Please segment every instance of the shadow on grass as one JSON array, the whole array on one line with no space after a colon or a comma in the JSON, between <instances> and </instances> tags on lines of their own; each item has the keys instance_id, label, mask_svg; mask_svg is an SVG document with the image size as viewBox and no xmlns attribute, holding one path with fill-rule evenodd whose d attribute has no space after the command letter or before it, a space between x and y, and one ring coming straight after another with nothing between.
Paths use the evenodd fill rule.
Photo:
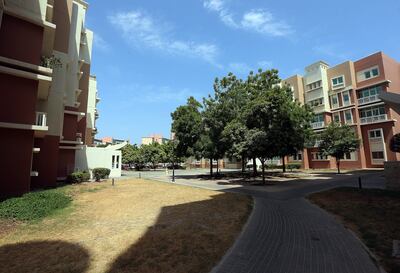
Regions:
<instances>
[{"instance_id":1,"label":"shadow on grass","mask_svg":"<svg viewBox=\"0 0 400 273\"><path fill-rule=\"evenodd\" d=\"M66 272L71 273L83 273L89 268L89 254L87 250L77 244L74 244L62 241L31 241L29 242L5 245L0 247L0 272L3 273L53 272L62 273Z\"/></svg>"},{"instance_id":2,"label":"shadow on grass","mask_svg":"<svg viewBox=\"0 0 400 273\"><path fill-rule=\"evenodd\" d=\"M137 241L111 263L108 273L134 272L149 273L194 273L209 272L218 263L237 237L251 209L251 202L246 197L237 195L224 193L212 197L212 199L173 206L167 206L162 208L155 224ZM232 210L236 212L227 213Z\"/></svg>"}]
</instances>

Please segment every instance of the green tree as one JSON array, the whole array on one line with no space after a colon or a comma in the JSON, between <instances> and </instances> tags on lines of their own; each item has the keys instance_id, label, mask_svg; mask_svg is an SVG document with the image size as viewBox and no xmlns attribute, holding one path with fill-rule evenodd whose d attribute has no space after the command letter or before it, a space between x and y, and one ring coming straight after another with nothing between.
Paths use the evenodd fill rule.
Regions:
<instances>
[{"instance_id":1,"label":"green tree","mask_svg":"<svg viewBox=\"0 0 400 273\"><path fill-rule=\"evenodd\" d=\"M244 172L247 159L249 155L248 149L247 147L248 129L243 123L236 119L229 123L224 129L222 133L222 137L223 141L227 144L228 148L227 153L228 156L241 160L242 164L242 172Z\"/></svg>"},{"instance_id":2,"label":"green tree","mask_svg":"<svg viewBox=\"0 0 400 273\"><path fill-rule=\"evenodd\" d=\"M140 148L139 148L135 145L127 144L126 146L122 148L122 163L125 164L134 165L135 169L138 170L142 169L145 163L146 163Z\"/></svg>"},{"instance_id":3,"label":"green tree","mask_svg":"<svg viewBox=\"0 0 400 273\"><path fill-rule=\"evenodd\" d=\"M179 106L171 115L172 119L172 131L175 135L176 154L180 157L188 157L196 155L194 147L199 140L202 132L202 119L201 110L202 106L197 100L192 97L190 97L187 101L186 105Z\"/></svg>"},{"instance_id":4,"label":"green tree","mask_svg":"<svg viewBox=\"0 0 400 273\"><path fill-rule=\"evenodd\" d=\"M203 135L200 140L200 148L203 153L203 155L210 159L210 173L212 176L213 170L212 163L213 159L217 160L223 158L226 154L230 147L230 143L227 138L227 135L224 135L224 129L229 123L236 119L240 110L240 105L243 101L240 97L243 86L242 81L238 79L233 73L230 73L221 79L216 78L214 84L214 95L203 99L203 107L204 111L202 112L203 120Z\"/></svg>"},{"instance_id":5,"label":"green tree","mask_svg":"<svg viewBox=\"0 0 400 273\"><path fill-rule=\"evenodd\" d=\"M132 144L128 144L121 149L122 157L122 163L125 164L129 164L129 165L134 163L134 160L135 146L131 145Z\"/></svg>"},{"instance_id":6,"label":"green tree","mask_svg":"<svg viewBox=\"0 0 400 273\"><path fill-rule=\"evenodd\" d=\"M267 131L257 129L253 129L248 132L248 137L246 141L247 151L259 159L261 163L262 175L262 180L265 185L265 162L269 159L273 158L276 154L276 148L274 145L274 141L270 139L270 136Z\"/></svg>"},{"instance_id":7,"label":"green tree","mask_svg":"<svg viewBox=\"0 0 400 273\"><path fill-rule=\"evenodd\" d=\"M163 149L162 149L160 144L156 142L148 145L142 145L140 148L140 152L143 158L146 163L150 163L152 165L153 169L156 169L158 163L161 163L165 157Z\"/></svg>"},{"instance_id":8,"label":"green tree","mask_svg":"<svg viewBox=\"0 0 400 273\"><path fill-rule=\"evenodd\" d=\"M268 151L269 159L278 156L283 159L283 171L285 171L285 164L284 160L285 156L292 154L304 147L306 142L312 134L312 130L310 124L313 114L307 106L301 106L298 102L294 100L292 90L287 86L281 84L278 74L278 70L274 70L260 71L256 75L250 73L247 83L251 99L245 110L245 120L246 126L250 129L256 129L267 134L263 137L270 140L272 145Z\"/></svg>"},{"instance_id":9,"label":"green tree","mask_svg":"<svg viewBox=\"0 0 400 273\"><path fill-rule=\"evenodd\" d=\"M340 175L340 162L344 157L346 153L354 152L359 146L360 141L355 132L352 128L347 125L341 125L333 121L321 134L321 139L322 141L318 149L325 155L335 157L338 172Z\"/></svg>"}]
</instances>

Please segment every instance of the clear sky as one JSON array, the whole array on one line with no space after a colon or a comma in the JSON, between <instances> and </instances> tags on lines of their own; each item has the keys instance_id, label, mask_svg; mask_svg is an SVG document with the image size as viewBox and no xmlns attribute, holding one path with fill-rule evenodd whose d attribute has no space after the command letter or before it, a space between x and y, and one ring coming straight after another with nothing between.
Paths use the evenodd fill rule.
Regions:
<instances>
[{"instance_id":1,"label":"clear sky","mask_svg":"<svg viewBox=\"0 0 400 273\"><path fill-rule=\"evenodd\" d=\"M97 77L99 94L102 99L98 106L100 117L97 121L98 137L109 136L128 139L135 143L140 142L140 137L159 132L168 138L171 124L170 113L191 95L199 99L211 93L214 79L232 72L244 78L250 70L273 68L279 69L282 78L303 73L304 67L318 60L323 60L332 65L338 64L348 59L354 60L381 50L400 61L400 0L371 1L347 0L324 1L318 0L297 1L289 0L270 1L220 0L127 0L99 1L89 0L89 8L86 25L95 32L92 71Z\"/></svg>"}]
</instances>

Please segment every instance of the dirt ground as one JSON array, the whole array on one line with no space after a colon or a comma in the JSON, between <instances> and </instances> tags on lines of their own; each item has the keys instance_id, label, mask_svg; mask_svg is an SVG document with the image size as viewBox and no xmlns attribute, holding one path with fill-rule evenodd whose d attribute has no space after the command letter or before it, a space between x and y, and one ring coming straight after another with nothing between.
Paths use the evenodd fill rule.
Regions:
<instances>
[{"instance_id":1,"label":"dirt ground","mask_svg":"<svg viewBox=\"0 0 400 273\"><path fill-rule=\"evenodd\" d=\"M156 182L140 180L119 181L113 188L109 182L95 183L87 183L70 187L74 197L72 206L53 216L37 223L24 223L16 225L4 222L0 222L4 227L0 233L0 272L150 272L172 272L176 273L207 272L220 260L240 232L251 210L252 200L248 197Z\"/></svg>"},{"instance_id":2,"label":"dirt ground","mask_svg":"<svg viewBox=\"0 0 400 273\"><path fill-rule=\"evenodd\" d=\"M311 201L336 215L346 226L354 231L377 257L388 273L395 273L400 272L400 259L392 257L393 240L398 240L398 235L400 231L400 192L396 192L378 189L367 189L359 190L355 188L339 188L310 195Z\"/></svg>"}]
</instances>

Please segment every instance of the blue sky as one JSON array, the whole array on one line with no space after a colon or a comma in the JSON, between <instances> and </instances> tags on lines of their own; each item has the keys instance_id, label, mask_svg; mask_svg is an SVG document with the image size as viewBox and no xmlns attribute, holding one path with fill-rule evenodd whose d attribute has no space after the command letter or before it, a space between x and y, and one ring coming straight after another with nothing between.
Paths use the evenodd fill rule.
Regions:
<instances>
[{"instance_id":1,"label":"blue sky","mask_svg":"<svg viewBox=\"0 0 400 273\"><path fill-rule=\"evenodd\" d=\"M128 139L135 143L140 142L140 137L159 132L168 137L171 123L170 113L191 95L199 99L211 93L214 79L232 72L244 78L250 70L277 68L283 78L302 72L305 66L318 60L323 60L333 65L349 59L354 60L381 50L400 61L400 4L399 0L367 1L324 1L316 0L304 1L282 0L278 1L210 0L145 0L116 0L110 6L110 1L90 1L86 24L95 34L93 54L92 73L97 76L99 93L102 100L99 104L100 117L97 121L98 137L107 136Z\"/></svg>"}]
</instances>

